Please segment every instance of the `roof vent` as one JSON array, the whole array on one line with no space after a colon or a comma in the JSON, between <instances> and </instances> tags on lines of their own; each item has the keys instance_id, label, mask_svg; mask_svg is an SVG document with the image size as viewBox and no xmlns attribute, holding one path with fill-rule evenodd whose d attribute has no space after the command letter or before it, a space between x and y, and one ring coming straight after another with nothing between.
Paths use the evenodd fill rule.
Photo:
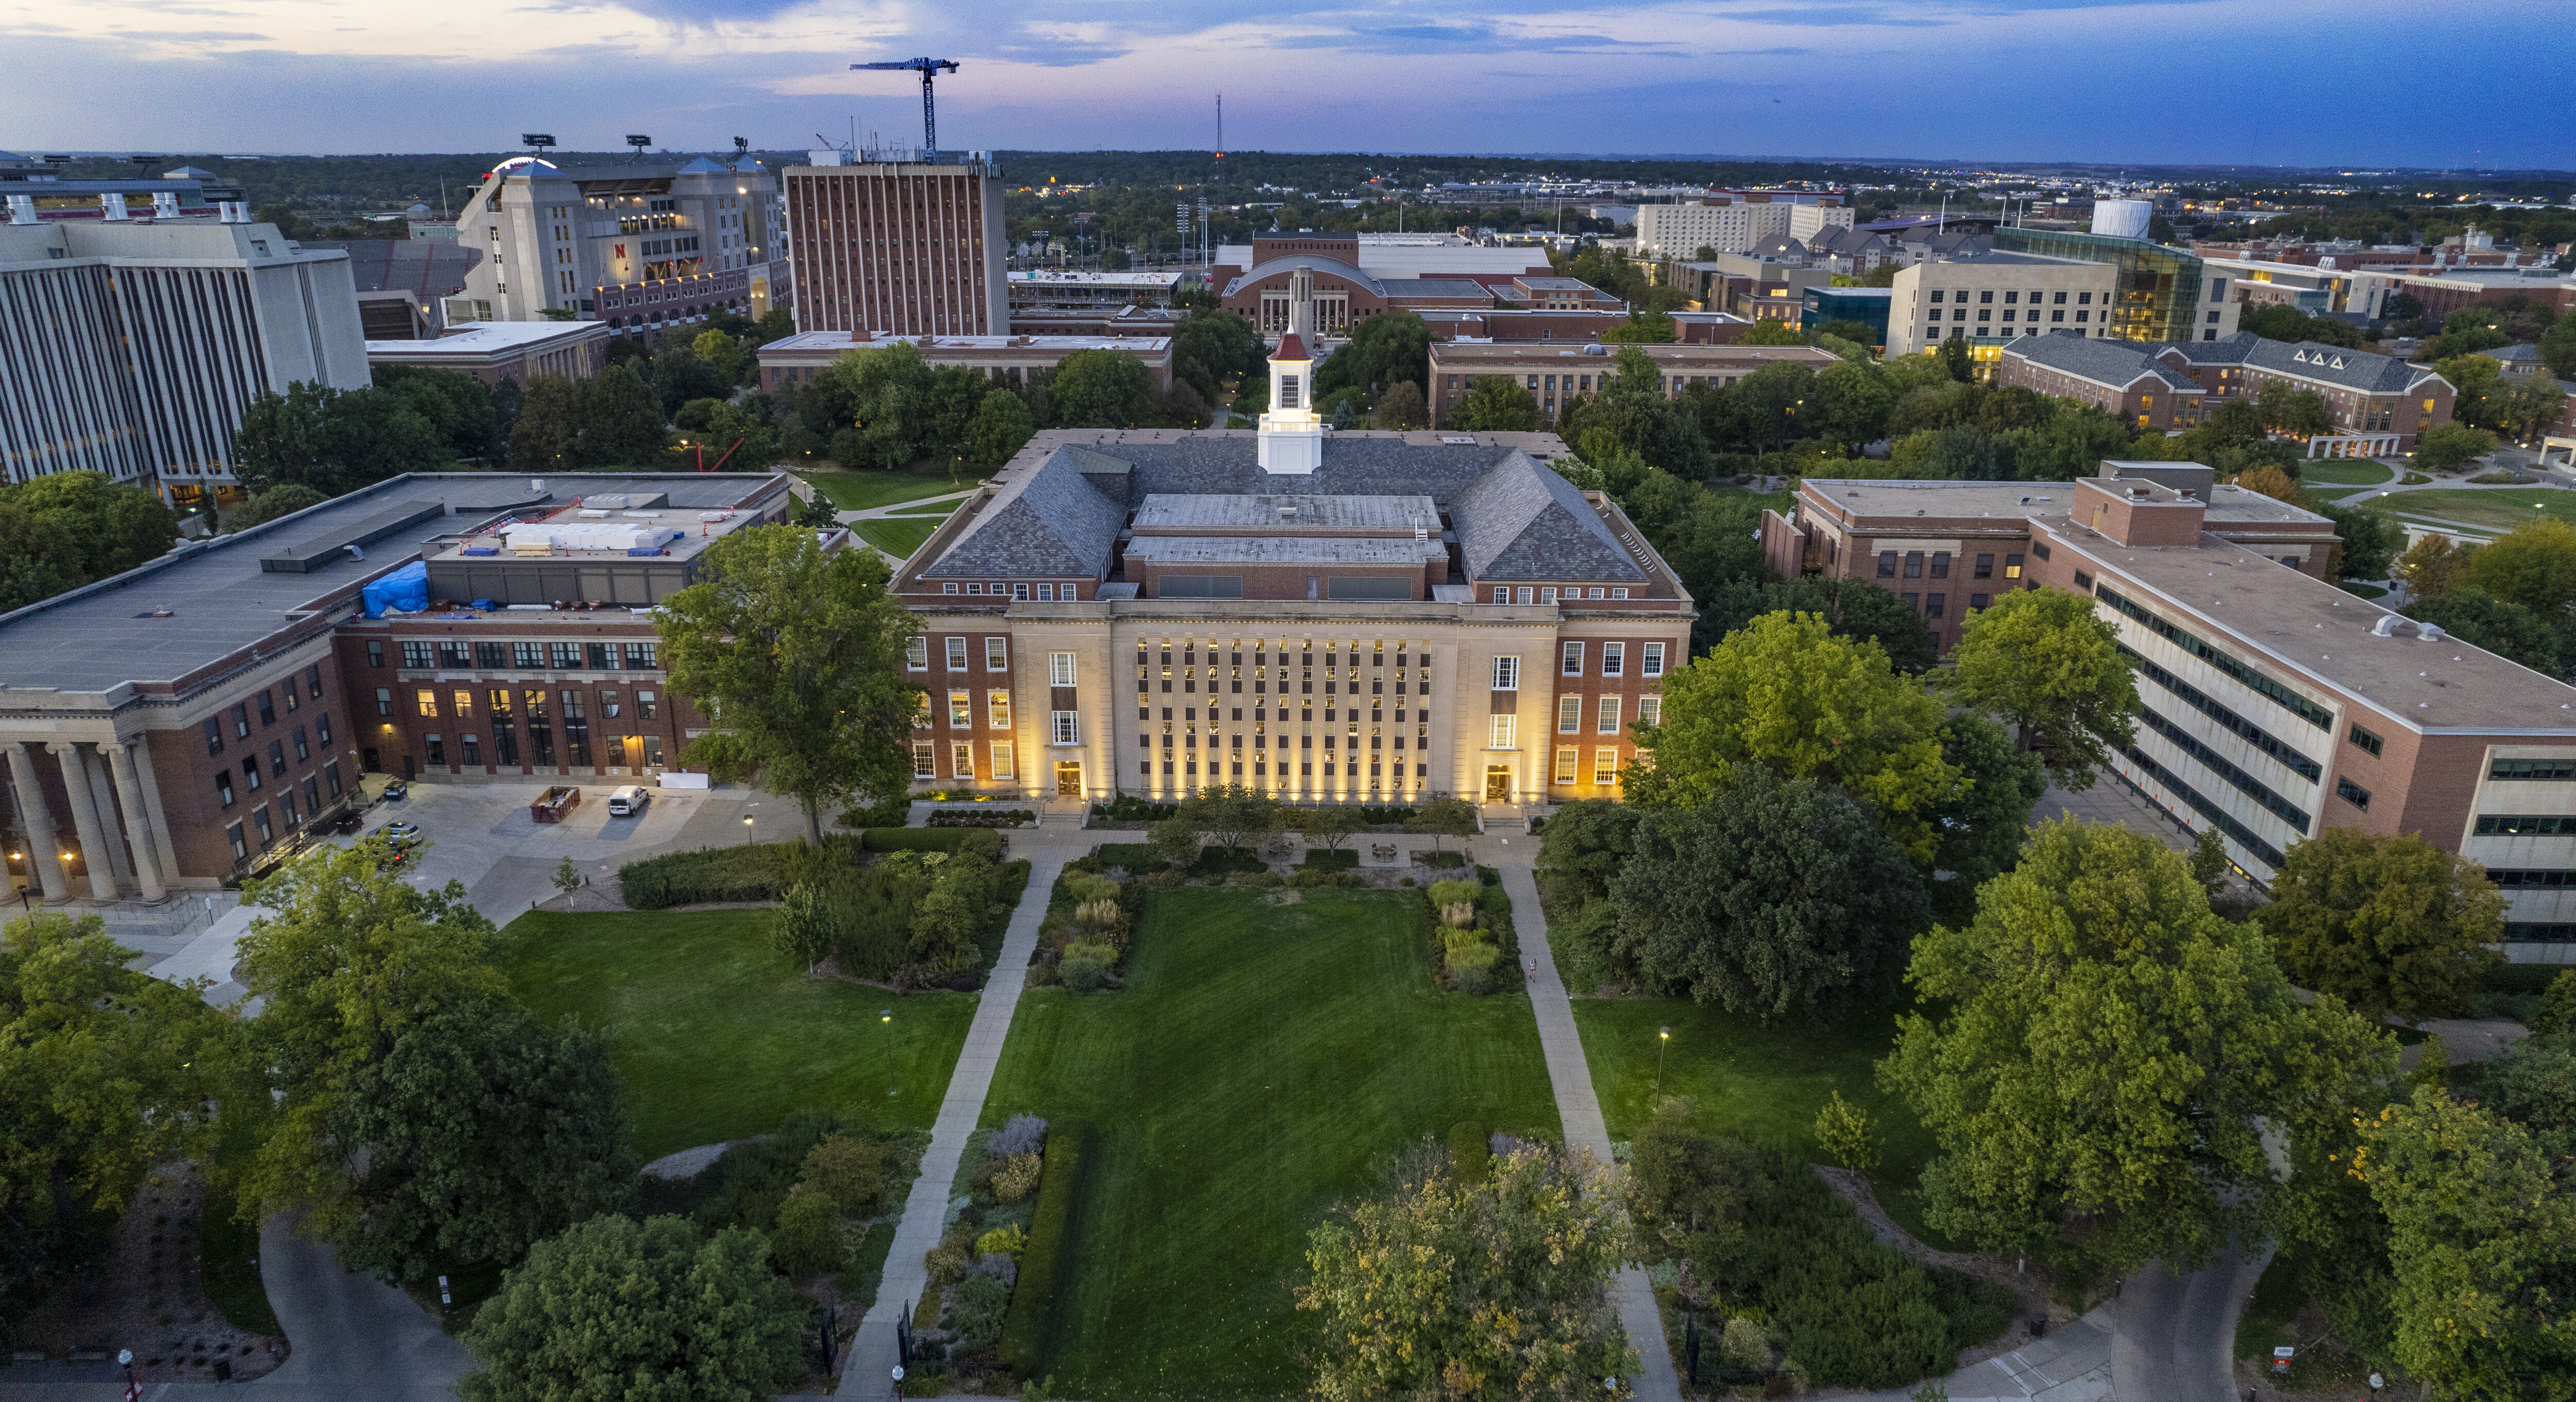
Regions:
<instances>
[{"instance_id":1,"label":"roof vent","mask_svg":"<svg viewBox=\"0 0 2576 1402\"><path fill-rule=\"evenodd\" d=\"M2400 617L2394 614L2383 614L2375 622L2371 630L2374 637L2389 638L2395 636L2395 627Z\"/></svg>"},{"instance_id":2,"label":"roof vent","mask_svg":"<svg viewBox=\"0 0 2576 1402\"><path fill-rule=\"evenodd\" d=\"M1279 514L1284 517L1294 517L1298 512L1298 507L1293 504L1282 504L1277 509Z\"/></svg>"},{"instance_id":3,"label":"roof vent","mask_svg":"<svg viewBox=\"0 0 2576 1402\"><path fill-rule=\"evenodd\" d=\"M2417 626L2419 635L2425 641L2438 641L2444 639L2445 631L2439 625L2427 622L2418 622Z\"/></svg>"}]
</instances>

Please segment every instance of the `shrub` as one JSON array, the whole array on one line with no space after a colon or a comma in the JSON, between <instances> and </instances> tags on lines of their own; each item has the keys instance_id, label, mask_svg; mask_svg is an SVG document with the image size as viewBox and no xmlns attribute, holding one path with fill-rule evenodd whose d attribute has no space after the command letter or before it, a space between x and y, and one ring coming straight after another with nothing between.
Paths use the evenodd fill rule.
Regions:
<instances>
[{"instance_id":1,"label":"shrub","mask_svg":"<svg viewBox=\"0 0 2576 1402\"><path fill-rule=\"evenodd\" d=\"M870 828L861 837L865 850L875 852L918 851L959 852L970 836L980 833L981 829L941 828L896 828Z\"/></svg>"},{"instance_id":2,"label":"shrub","mask_svg":"<svg viewBox=\"0 0 2576 1402\"><path fill-rule=\"evenodd\" d=\"M1480 940L1453 945L1447 951L1446 958L1447 966L1453 974L1474 970L1490 972L1498 961L1500 952L1497 946Z\"/></svg>"},{"instance_id":3,"label":"shrub","mask_svg":"<svg viewBox=\"0 0 2576 1402\"><path fill-rule=\"evenodd\" d=\"M1422 855L1424 864L1435 869L1452 869L1466 866L1466 860L1462 853L1440 850Z\"/></svg>"},{"instance_id":4,"label":"shrub","mask_svg":"<svg viewBox=\"0 0 2576 1402\"><path fill-rule=\"evenodd\" d=\"M1457 1122L1448 1132L1448 1143L1456 1176L1460 1182L1472 1184L1483 1182L1490 1170L1491 1155L1483 1125L1470 1120Z\"/></svg>"},{"instance_id":5,"label":"shrub","mask_svg":"<svg viewBox=\"0 0 2576 1402\"><path fill-rule=\"evenodd\" d=\"M1474 903L1481 894L1481 888L1475 883L1463 880L1440 880L1433 882L1428 891L1428 897L1435 907L1445 906L1455 903Z\"/></svg>"},{"instance_id":6,"label":"shrub","mask_svg":"<svg viewBox=\"0 0 2576 1402\"><path fill-rule=\"evenodd\" d=\"M989 1136L983 1150L990 1157L1005 1158L1040 1152L1044 1146L1048 1130L1048 1121L1032 1114L1021 1114L1013 1116Z\"/></svg>"},{"instance_id":7,"label":"shrub","mask_svg":"<svg viewBox=\"0 0 2576 1402\"><path fill-rule=\"evenodd\" d=\"M968 1274L989 1276L1008 1285L1016 1282L1018 1271L1017 1261L1011 1256L998 1253L993 1253L977 1257L967 1268Z\"/></svg>"},{"instance_id":8,"label":"shrub","mask_svg":"<svg viewBox=\"0 0 2576 1402\"><path fill-rule=\"evenodd\" d=\"M925 821L928 828L991 828L1014 827L1037 822L1033 811L1022 809L939 809L933 811Z\"/></svg>"},{"instance_id":9,"label":"shrub","mask_svg":"<svg viewBox=\"0 0 2576 1402\"><path fill-rule=\"evenodd\" d=\"M1096 856L1107 866L1122 869L1134 875L1158 871L1165 864L1149 845L1140 843L1106 843L1097 848Z\"/></svg>"},{"instance_id":10,"label":"shrub","mask_svg":"<svg viewBox=\"0 0 2576 1402\"><path fill-rule=\"evenodd\" d=\"M1092 808L1093 816L1121 823L1149 823L1170 818L1177 814L1177 805L1152 803L1134 796L1121 793L1105 805L1095 803Z\"/></svg>"},{"instance_id":11,"label":"shrub","mask_svg":"<svg viewBox=\"0 0 2576 1402\"><path fill-rule=\"evenodd\" d=\"M955 1231L944 1237L940 1243L925 1254L924 1261L932 1284L944 1287L960 1278L972 1262L971 1238L963 1231Z\"/></svg>"},{"instance_id":12,"label":"shrub","mask_svg":"<svg viewBox=\"0 0 2576 1402\"><path fill-rule=\"evenodd\" d=\"M996 1277L973 1273L960 1279L955 1288L955 1298L943 1317L943 1323L956 1335L952 1352L969 1354L985 1349L1001 1337L1015 1291Z\"/></svg>"},{"instance_id":13,"label":"shrub","mask_svg":"<svg viewBox=\"0 0 2576 1402\"><path fill-rule=\"evenodd\" d=\"M733 1145L699 1176L713 1181L694 1212L699 1225L709 1236L727 1227L739 1226L765 1232L772 1227L783 1204L799 1180L810 1151L839 1126L829 1114L809 1113L791 1117L766 1139Z\"/></svg>"},{"instance_id":14,"label":"shrub","mask_svg":"<svg viewBox=\"0 0 2576 1402\"><path fill-rule=\"evenodd\" d=\"M1017 1203L1027 1198L1037 1187L1040 1180L1041 1160L1038 1154L1030 1152L1012 1155L1003 1160L992 1176L991 1188L996 1198L1003 1203Z\"/></svg>"},{"instance_id":15,"label":"shrub","mask_svg":"<svg viewBox=\"0 0 2576 1402\"><path fill-rule=\"evenodd\" d=\"M1309 847L1301 864L1303 868L1317 872L1333 872L1357 869L1361 855L1355 850L1335 850Z\"/></svg>"},{"instance_id":16,"label":"shrub","mask_svg":"<svg viewBox=\"0 0 2576 1402\"><path fill-rule=\"evenodd\" d=\"M1721 1334L1719 1349L1721 1359L1729 1366L1747 1371L1766 1372L1771 1368L1772 1354L1770 1342L1761 1326L1746 1318L1732 1318L1727 1320Z\"/></svg>"},{"instance_id":17,"label":"shrub","mask_svg":"<svg viewBox=\"0 0 2576 1402\"><path fill-rule=\"evenodd\" d=\"M1064 986L1078 993L1087 993L1097 990L1105 984L1107 970L1096 960L1068 958L1059 963L1057 972Z\"/></svg>"},{"instance_id":18,"label":"shrub","mask_svg":"<svg viewBox=\"0 0 2576 1402\"><path fill-rule=\"evenodd\" d=\"M898 792L883 799L873 805L848 809L838 819L838 826L856 830L875 828L900 828L906 825L911 799L907 793Z\"/></svg>"},{"instance_id":19,"label":"shrub","mask_svg":"<svg viewBox=\"0 0 2576 1402\"><path fill-rule=\"evenodd\" d=\"M881 1196L887 1173L885 1150L872 1142L836 1132L815 1145L804 1158L799 1187L811 1189L829 1198L845 1216L865 1216L872 1212Z\"/></svg>"},{"instance_id":20,"label":"shrub","mask_svg":"<svg viewBox=\"0 0 2576 1402\"><path fill-rule=\"evenodd\" d=\"M1074 872L1063 877L1068 895L1077 906L1106 902L1115 904L1122 892L1123 884L1109 876Z\"/></svg>"},{"instance_id":21,"label":"shrub","mask_svg":"<svg viewBox=\"0 0 2576 1402\"><path fill-rule=\"evenodd\" d=\"M1074 918L1084 924L1103 929L1118 929L1125 925L1124 911L1115 900L1084 901L1074 908Z\"/></svg>"},{"instance_id":22,"label":"shrub","mask_svg":"<svg viewBox=\"0 0 2576 1402\"><path fill-rule=\"evenodd\" d=\"M1014 1223L983 1234L977 1240L974 1247L979 1255L1002 1254L1016 1259L1027 1245L1027 1237L1022 1227Z\"/></svg>"},{"instance_id":23,"label":"shrub","mask_svg":"<svg viewBox=\"0 0 2576 1402\"><path fill-rule=\"evenodd\" d=\"M1082 1168L1088 1145L1088 1128L1070 1120L1048 1134L1040 1191L1021 1265L1020 1287L1012 1293L1009 1315L1001 1336L1000 1359L1024 1376L1042 1376L1052 1355L1060 1295L1070 1287L1079 1227L1076 1210Z\"/></svg>"},{"instance_id":24,"label":"shrub","mask_svg":"<svg viewBox=\"0 0 2576 1402\"><path fill-rule=\"evenodd\" d=\"M779 849L802 844L766 844L714 848L671 854L625 865L618 874L623 900L633 910L656 910L704 902L766 901L778 898L780 887Z\"/></svg>"},{"instance_id":25,"label":"shrub","mask_svg":"<svg viewBox=\"0 0 2576 1402\"><path fill-rule=\"evenodd\" d=\"M980 856L989 862L999 863L1006 846L998 833L988 829L977 828L966 830L959 840L955 849L960 854L970 854Z\"/></svg>"},{"instance_id":26,"label":"shrub","mask_svg":"<svg viewBox=\"0 0 2576 1402\"><path fill-rule=\"evenodd\" d=\"M1495 992L1500 985L1500 980L1495 970L1489 966L1460 969L1453 972L1452 983L1455 991L1463 995L1481 997Z\"/></svg>"},{"instance_id":27,"label":"shrub","mask_svg":"<svg viewBox=\"0 0 2576 1402\"><path fill-rule=\"evenodd\" d=\"M1878 1143L1865 1111L1848 1103L1835 1091L1816 1116L1813 1129L1816 1139L1827 1155L1844 1168L1864 1171L1876 1166L1879 1159Z\"/></svg>"},{"instance_id":28,"label":"shrub","mask_svg":"<svg viewBox=\"0 0 2576 1402\"><path fill-rule=\"evenodd\" d=\"M1117 959L1117 949L1113 943L1103 940L1078 940L1068 944L1064 952L1064 957L1069 960L1087 960L1101 965L1104 969L1114 965Z\"/></svg>"},{"instance_id":29,"label":"shrub","mask_svg":"<svg viewBox=\"0 0 2576 1402\"><path fill-rule=\"evenodd\" d=\"M846 1257L846 1247L839 1227L840 1207L827 1193L800 1187L788 1196L779 1210L770 1236L771 1260L785 1274L798 1280L839 1271Z\"/></svg>"},{"instance_id":30,"label":"shrub","mask_svg":"<svg viewBox=\"0 0 2576 1402\"><path fill-rule=\"evenodd\" d=\"M1479 865L1474 868L1478 882L1486 886L1500 888L1499 871L1491 866Z\"/></svg>"}]
</instances>

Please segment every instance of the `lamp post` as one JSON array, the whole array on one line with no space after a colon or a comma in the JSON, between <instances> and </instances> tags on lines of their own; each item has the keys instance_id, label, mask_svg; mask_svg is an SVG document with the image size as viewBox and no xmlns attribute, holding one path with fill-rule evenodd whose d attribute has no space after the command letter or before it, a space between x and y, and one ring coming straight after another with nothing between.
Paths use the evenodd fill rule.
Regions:
<instances>
[{"instance_id":1,"label":"lamp post","mask_svg":"<svg viewBox=\"0 0 2576 1402\"><path fill-rule=\"evenodd\" d=\"M1659 1030L1658 1057L1658 1068L1656 1078L1654 1099L1658 1104L1660 1100L1660 1082L1664 1064L1665 1053L1671 1035L1669 1026L1661 1026Z\"/></svg>"},{"instance_id":2,"label":"lamp post","mask_svg":"<svg viewBox=\"0 0 2576 1402\"><path fill-rule=\"evenodd\" d=\"M129 1402L140 1397L139 1380L134 1371L133 1363L134 1357L132 1349L120 1348L116 1359L120 1366L124 1367L128 1375L128 1386L123 1395Z\"/></svg>"},{"instance_id":3,"label":"lamp post","mask_svg":"<svg viewBox=\"0 0 2576 1402\"><path fill-rule=\"evenodd\" d=\"M754 817L747 815L741 820L746 831L745 841L747 846L751 845L752 829L755 821Z\"/></svg>"},{"instance_id":4,"label":"lamp post","mask_svg":"<svg viewBox=\"0 0 2576 1402\"><path fill-rule=\"evenodd\" d=\"M890 1022L891 1024L891 1008L880 1009L880 1021L887 1029L887 1038L884 1047L889 1080L889 1098L899 1094L899 1088L895 1083L896 1071L892 1056Z\"/></svg>"}]
</instances>

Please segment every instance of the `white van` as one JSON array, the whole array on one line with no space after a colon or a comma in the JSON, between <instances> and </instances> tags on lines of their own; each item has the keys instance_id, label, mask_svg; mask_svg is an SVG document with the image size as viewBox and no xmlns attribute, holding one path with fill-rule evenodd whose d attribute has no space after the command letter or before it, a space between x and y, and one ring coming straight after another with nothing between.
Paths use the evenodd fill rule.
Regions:
<instances>
[{"instance_id":1,"label":"white van","mask_svg":"<svg viewBox=\"0 0 2576 1402\"><path fill-rule=\"evenodd\" d=\"M614 789L608 797L608 809L611 817L628 817L641 815L650 803L650 791L640 786L629 785Z\"/></svg>"}]
</instances>

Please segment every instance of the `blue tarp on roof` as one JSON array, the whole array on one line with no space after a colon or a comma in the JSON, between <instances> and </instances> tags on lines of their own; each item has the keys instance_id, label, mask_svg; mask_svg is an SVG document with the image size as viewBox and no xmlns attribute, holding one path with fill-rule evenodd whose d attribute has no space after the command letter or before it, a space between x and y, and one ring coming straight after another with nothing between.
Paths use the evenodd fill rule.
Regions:
<instances>
[{"instance_id":1,"label":"blue tarp on roof","mask_svg":"<svg viewBox=\"0 0 2576 1402\"><path fill-rule=\"evenodd\" d=\"M381 617L388 608L404 612L420 612L428 607L428 589L425 562L416 560L387 575L364 586L362 592L365 612L368 617Z\"/></svg>"}]
</instances>

